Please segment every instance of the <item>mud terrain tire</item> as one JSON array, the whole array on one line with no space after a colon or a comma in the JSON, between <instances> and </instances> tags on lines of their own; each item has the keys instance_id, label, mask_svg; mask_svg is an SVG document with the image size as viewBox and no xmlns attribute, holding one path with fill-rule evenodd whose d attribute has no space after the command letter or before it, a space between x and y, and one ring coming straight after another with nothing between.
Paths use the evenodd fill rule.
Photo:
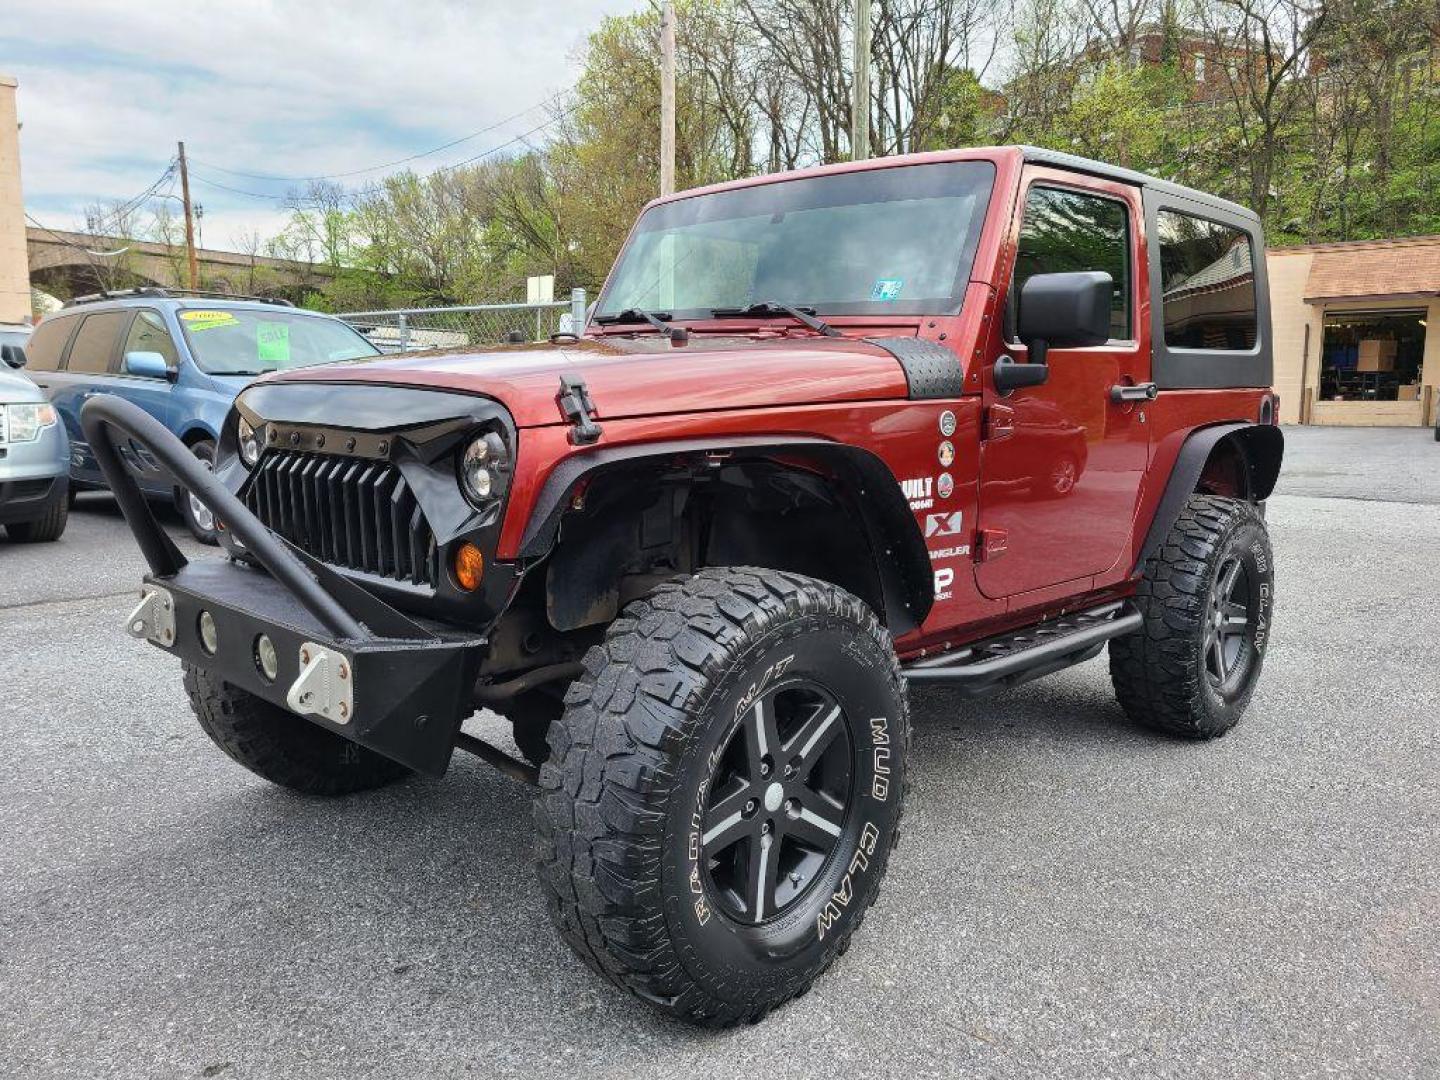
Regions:
<instances>
[{"instance_id":1,"label":"mud terrain tire","mask_svg":"<svg viewBox=\"0 0 1440 1080\"><path fill-rule=\"evenodd\" d=\"M1241 719L1259 677L1273 616L1274 563L1265 523L1248 502L1212 496L1192 495L1164 542L1147 562L1135 601L1145 620L1141 630L1110 642L1110 670L1117 697L1128 717L1142 725L1191 738L1208 739L1223 735Z\"/></svg>"},{"instance_id":2,"label":"mud terrain tire","mask_svg":"<svg viewBox=\"0 0 1440 1080\"><path fill-rule=\"evenodd\" d=\"M193 710L203 730L229 756L250 771L276 784L307 795L339 796L380 787L409 774L403 766L354 743L276 705L212 676L208 671L188 664L184 665L184 685Z\"/></svg>"},{"instance_id":3,"label":"mud terrain tire","mask_svg":"<svg viewBox=\"0 0 1440 1080\"><path fill-rule=\"evenodd\" d=\"M629 605L585 658L585 672L569 689L564 717L552 727L536 810L540 875L557 928L590 967L620 987L684 1020L713 1027L753 1021L807 988L845 949L877 892L900 828L909 728L904 684L889 636L866 604L832 584L793 574L752 568L716 568L660 585L645 598Z\"/></svg>"}]
</instances>

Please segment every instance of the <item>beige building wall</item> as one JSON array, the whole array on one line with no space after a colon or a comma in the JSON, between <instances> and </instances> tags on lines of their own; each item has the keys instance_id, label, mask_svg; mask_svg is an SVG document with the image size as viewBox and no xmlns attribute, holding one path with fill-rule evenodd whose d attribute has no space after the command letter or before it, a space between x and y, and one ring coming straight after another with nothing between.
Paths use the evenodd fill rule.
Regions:
<instances>
[{"instance_id":1,"label":"beige building wall","mask_svg":"<svg viewBox=\"0 0 1440 1080\"><path fill-rule=\"evenodd\" d=\"M1274 385L1281 398L1281 423L1301 423L1301 408L1308 389L1311 404L1309 423L1354 426L1414 426L1436 423L1436 393L1440 385L1440 297L1359 297L1317 303L1304 300L1315 251L1304 249L1277 249L1266 252L1271 295L1275 369ZM1421 373L1422 401L1409 402L1318 401L1325 312L1388 309L1427 309L1425 346Z\"/></svg>"},{"instance_id":2,"label":"beige building wall","mask_svg":"<svg viewBox=\"0 0 1440 1080\"><path fill-rule=\"evenodd\" d=\"M1302 373L1307 366L1316 367L1319 353L1319 323L1313 306L1305 303L1303 298L1313 258L1310 251L1287 252L1282 249L1267 251L1267 268L1271 298L1274 369L1274 386L1281 399L1280 420L1282 424L1299 423L1303 392ZM1318 387L1318 371L1309 371L1305 380Z\"/></svg>"},{"instance_id":3,"label":"beige building wall","mask_svg":"<svg viewBox=\"0 0 1440 1080\"><path fill-rule=\"evenodd\" d=\"M16 102L17 81L12 77L0 74L0 323L21 323L32 315L19 151L19 126Z\"/></svg>"}]
</instances>

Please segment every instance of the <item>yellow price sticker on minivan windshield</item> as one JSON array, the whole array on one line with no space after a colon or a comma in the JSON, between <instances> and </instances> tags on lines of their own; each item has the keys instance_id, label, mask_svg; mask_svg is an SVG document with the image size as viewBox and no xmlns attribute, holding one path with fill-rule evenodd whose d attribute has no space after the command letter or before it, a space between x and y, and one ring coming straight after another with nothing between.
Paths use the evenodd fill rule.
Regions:
<instances>
[{"instance_id":1,"label":"yellow price sticker on minivan windshield","mask_svg":"<svg viewBox=\"0 0 1440 1080\"><path fill-rule=\"evenodd\" d=\"M238 321L232 312L225 311L203 310L180 311L179 316L189 330L199 331L237 324Z\"/></svg>"}]
</instances>

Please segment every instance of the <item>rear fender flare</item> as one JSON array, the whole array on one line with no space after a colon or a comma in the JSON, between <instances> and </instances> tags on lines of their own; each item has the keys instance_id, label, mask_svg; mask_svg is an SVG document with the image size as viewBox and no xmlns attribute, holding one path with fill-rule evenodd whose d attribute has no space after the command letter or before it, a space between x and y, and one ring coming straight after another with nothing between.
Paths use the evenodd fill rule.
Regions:
<instances>
[{"instance_id":1,"label":"rear fender flare","mask_svg":"<svg viewBox=\"0 0 1440 1080\"><path fill-rule=\"evenodd\" d=\"M864 529L885 611L879 612L891 634L897 637L921 625L933 604L932 570L924 539L894 474L881 458L865 449L815 438L745 436L714 439L687 439L598 448L569 456L551 473L535 502L517 555L528 563L548 556L558 539L561 520L577 487L614 465L722 451L749 458L785 457L810 460L820 466L851 499Z\"/></svg>"},{"instance_id":2,"label":"rear fender flare","mask_svg":"<svg viewBox=\"0 0 1440 1080\"><path fill-rule=\"evenodd\" d=\"M1284 438L1278 427L1253 423L1225 423L1202 428L1190 434L1180 449L1164 491L1135 562L1134 571L1138 573L1164 540L1179 517L1187 500L1196 492L1206 465L1214 455L1233 448L1244 464L1245 496L1251 503L1262 503L1274 491L1283 458Z\"/></svg>"}]
</instances>

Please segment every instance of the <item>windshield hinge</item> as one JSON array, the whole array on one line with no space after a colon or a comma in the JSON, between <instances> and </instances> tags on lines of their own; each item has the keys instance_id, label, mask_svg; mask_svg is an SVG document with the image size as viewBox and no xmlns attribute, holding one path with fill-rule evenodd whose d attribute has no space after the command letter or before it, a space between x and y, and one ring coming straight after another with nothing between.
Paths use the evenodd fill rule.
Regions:
<instances>
[{"instance_id":1,"label":"windshield hinge","mask_svg":"<svg viewBox=\"0 0 1440 1080\"><path fill-rule=\"evenodd\" d=\"M581 376L563 373L560 377L561 387L555 399L562 416L572 425L568 440L574 445L589 445L599 440L603 429L591 418L599 414Z\"/></svg>"}]
</instances>

